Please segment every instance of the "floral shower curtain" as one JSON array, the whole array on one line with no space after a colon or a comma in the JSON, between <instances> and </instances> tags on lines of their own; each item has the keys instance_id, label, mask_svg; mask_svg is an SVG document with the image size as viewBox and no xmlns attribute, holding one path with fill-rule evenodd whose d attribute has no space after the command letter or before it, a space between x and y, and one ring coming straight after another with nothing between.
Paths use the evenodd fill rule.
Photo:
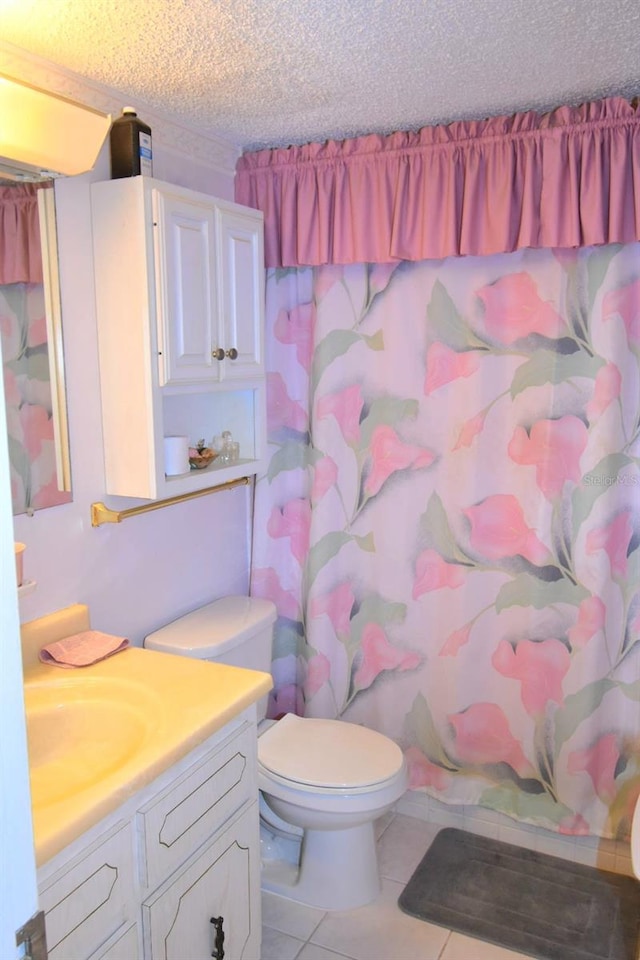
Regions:
<instances>
[{"instance_id":1,"label":"floral shower curtain","mask_svg":"<svg viewBox=\"0 0 640 960\"><path fill-rule=\"evenodd\" d=\"M265 213L270 463L257 487L252 591L278 604L272 715L291 710L310 715L341 716L383 731L401 743L410 764L412 786L450 803L479 804L557 831L625 837L640 784L638 638L640 634L638 469L640 298L640 108L617 97L541 114L531 113L245 154L237 164L236 199Z\"/></svg>"},{"instance_id":2,"label":"floral shower curtain","mask_svg":"<svg viewBox=\"0 0 640 960\"><path fill-rule=\"evenodd\" d=\"M269 468L257 485L252 593L274 599L278 608L271 715L291 710L311 716L342 717L383 731L402 745L410 765L412 786L449 803L478 804L563 833L625 836L639 784L640 730L639 449L640 245L631 243L570 250L522 250L501 255L380 264L268 270L267 288Z\"/></svg>"}]
</instances>

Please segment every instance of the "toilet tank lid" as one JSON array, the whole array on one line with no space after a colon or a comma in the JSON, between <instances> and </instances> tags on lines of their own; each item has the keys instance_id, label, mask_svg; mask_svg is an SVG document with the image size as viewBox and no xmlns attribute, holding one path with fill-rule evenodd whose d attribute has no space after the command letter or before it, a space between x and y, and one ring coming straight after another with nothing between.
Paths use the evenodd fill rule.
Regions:
<instances>
[{"instance_id":1,"label":"toilet tank lid","mask_svg":"<svg viewBox=\"0 0 640 960\"><path fill-rule=\"evenodd\" d=\"M239 644L260 630L270 628L277 616L276 606L266 599L238 596L228 596L196 609L145 637L144 646L149 649L203 659L216 658Z\"/></svg>"}]
</instances>

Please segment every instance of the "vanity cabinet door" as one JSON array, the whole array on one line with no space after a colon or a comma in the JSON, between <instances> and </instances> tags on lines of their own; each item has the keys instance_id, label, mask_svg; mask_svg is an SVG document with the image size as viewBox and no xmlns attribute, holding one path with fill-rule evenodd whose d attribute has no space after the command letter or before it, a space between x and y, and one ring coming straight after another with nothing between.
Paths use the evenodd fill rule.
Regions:
<instances>
[{"instance_id":1,"label":"vanity cabinet door","mask_svg":"<svg viewBox=\"0 0 640 960\"><path fill-rule=\"evenodd\" d=\"M45 912L45 920L49 960L87 960L118 931L122 931L136 920L137 909L135 905L133 851L131 824L127 823L91 847L54 876L50 882L39 890L40 905Z\"/></svg>"},{"instance_id":2,"label":"vanity cabinet door","mask_svg":"<svg viewBox=\"0 0 640 960\"><path fill-rule=\"evenodd\" d=\"M215 223L213 202L201 202L186 199L165 189L153 189L156 265L159 386L220 379L221 366L215 355L218 345L217 286L215 276Z\"/></svg>"},{"instance_id":3,"label":"vanity cabinet door","mask_svg":"<svg viewBox=\"0 0 640 960\"><path fill-rule=\"evenodd\" d=\"M143 905L143 921L146 956L155 960L203 960L210 957L225 957L229 960L256 960L260 953L261 933L261 918L259 900L255 895L260 886L258 807L255 801L218 839L176 873L151 897Z\"/></svg>"},{"instance_id":4,"label":"vanity cabinet door","mask_svg":"<svg viewBox=\"0 0 640 960\"><path fill-rule=\"evenodd\" d=\"M139 945L138 926L134 925L127 930L124 934L120 936L106 948L102 949L91 958L91 960L142 960L142 954Z\"/></svg>"}]
</instances>

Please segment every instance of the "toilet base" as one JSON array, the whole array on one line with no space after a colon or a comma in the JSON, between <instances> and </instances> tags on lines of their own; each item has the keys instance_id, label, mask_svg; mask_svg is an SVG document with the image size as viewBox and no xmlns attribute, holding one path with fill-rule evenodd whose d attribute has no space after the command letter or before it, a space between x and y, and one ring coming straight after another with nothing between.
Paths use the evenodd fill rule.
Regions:
<instances>
[{"instance_id":1,"label":"toilet base","mask_svg":"<svg viewBox=\"0 0 640 960\"><path fill-rule=\"evenodd\" d=\"M301 836L292 835L290 831L287 835L282 831L275 832L272 827L261 818L260 823L260 838L261 860L263 864L273 862L287 862L291 865L295 865L296 869L300 858Z\"/></svg>"},{"instance_id":2,"label":"toilet base","mask_svg":"<svg viewBox=\"0 0 640 960\"><path fill-rule=\"evenodd\" d=\"M347 910L362 906L375 900L380 892L380 884L373 821L353 827L334 831L306 829L304 833L298 869L283 861L263 862L261 882L263 889L303 904L325 910Z\"/></svg>"}]
</instances>

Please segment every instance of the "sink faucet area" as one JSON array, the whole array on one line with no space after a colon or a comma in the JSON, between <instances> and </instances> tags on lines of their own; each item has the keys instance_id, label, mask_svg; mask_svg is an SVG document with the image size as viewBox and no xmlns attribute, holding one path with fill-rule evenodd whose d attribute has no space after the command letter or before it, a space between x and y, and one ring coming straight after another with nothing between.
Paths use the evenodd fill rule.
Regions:
<instances>
[{"instance_id":1,"label":"sink faucet area","mask_svg":"<svg viewBox=\"0 0 640 960\"><path fill-rule=\"evenodd\" d=\"M46 617L23 626L24 695L29 755L36 862L42 864L167 769L270 690L272 679L267 673L189 659L133 647L90 666L77 669L66 669L39 662L36 651L47 643L89 628L87 608L77 605L55 614L53 633Z\"/></svg>"}]
</instances>

